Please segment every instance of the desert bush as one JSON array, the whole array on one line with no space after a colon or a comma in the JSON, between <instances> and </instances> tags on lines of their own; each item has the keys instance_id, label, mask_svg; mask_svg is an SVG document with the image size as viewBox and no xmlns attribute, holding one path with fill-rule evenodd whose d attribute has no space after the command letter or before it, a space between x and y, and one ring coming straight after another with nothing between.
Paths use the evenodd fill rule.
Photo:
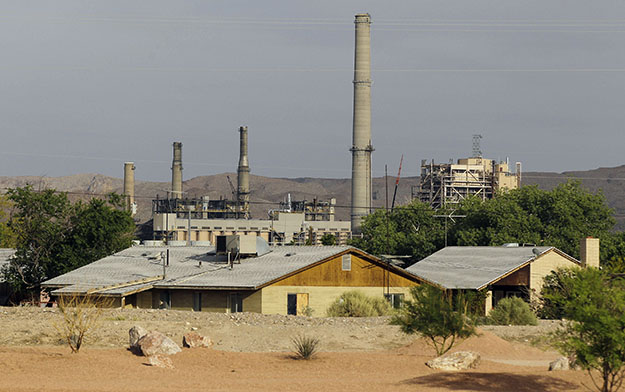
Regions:
<instances>
[{"instance_id":1,"label":"desert bush","mask_svg":"<svg viewBox=\"0 0 625 392\"><path fill-rule=\"evenodd\" d=\"M58 302L58 306L62 319L54 324L54 326L61 336L61 337L69 346L73 353L77 353L83 345L86 336L98 328L104 308L108 308L112 305L113 299L99 296L86 296L70 295L68 296L60 296Z\"/></svg>"},{"instance_id":2,"label":"desert bush","mask_svg":"<svg viewBox=\"0 0 625 392\"><path fill-rule=\"evenodd\" d=\"M320 341L319 339L313 337L309 337L302 335L300 335L293 338L292 342L294 349L295 354L298 359L303 359L307 360L312 359L317 352Z\"/></svg>"},{"instance_id":3,"label":"desert bush","mask_svg":"<svg viewBox=\"0 0 625 392\"><path fill-rule=\"evenodd\" d=\"M575 355L577 365L588 372L596 389L602 392L614 392L619 390L625 380L625 277L621 274L613 274L596 268L574 269L560 275L561 287L566 290L557 290L545 294L550 302L555 304L567 321L562 329L552 335L554 345L564 354L568 356Z\"/></svg>"},{"instance_id":4,"label":"desert bush","mask_svg":"<svg viewBox=\"0 0 625 392\"><path fill-rule=\"evenodd\" d=\"M537 317L531 310L529 304L519 297L510 297L501 299L488 315L487 321L492 324L499 325L537 325Z\"/></svg>"},{"instance_id":5,"label":"desert bush","mask_svg":"<svg viewBox=\"0 0 625 392\"><path fill-rule=\"evenodd\" d=\"M461 292L454 296L450 293L428 285L410 288L413 300L406 300L400 311L392 318L391 323L400 326L403 332L410 334L419 333L431 343L439 356L450 350L457 340L465 339L476 334L476 319L470 315L473 299L470 295Z\"/></svg>"},{"instance_id":6,"label":"desert bush","mask_svg":"<svg viewBox=\"0 0 625 392\"><path fill-rule=\"evenodd\" d=\"M391 314L392 308L386 299L382 297L369 297L359 291L349 291L344 293L331 304L327 310L327 317L373 317Z\"/></svg>"}]
</instances>

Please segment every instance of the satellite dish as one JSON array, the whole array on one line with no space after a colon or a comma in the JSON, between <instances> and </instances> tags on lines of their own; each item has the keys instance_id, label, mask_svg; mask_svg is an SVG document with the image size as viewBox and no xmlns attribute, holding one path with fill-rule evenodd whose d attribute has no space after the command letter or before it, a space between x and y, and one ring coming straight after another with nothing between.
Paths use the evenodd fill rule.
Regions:
<instances>
[{"instance_id":1,"label":"satellite dish","mask_svg":"<svg viewBox=\"0 0 625 392\"><path fill-rule=\"evenodd\" d=\"M533 248L532 251L535 256L540 256L541 252L538 248Z\"/></svg>"}]
</instances>

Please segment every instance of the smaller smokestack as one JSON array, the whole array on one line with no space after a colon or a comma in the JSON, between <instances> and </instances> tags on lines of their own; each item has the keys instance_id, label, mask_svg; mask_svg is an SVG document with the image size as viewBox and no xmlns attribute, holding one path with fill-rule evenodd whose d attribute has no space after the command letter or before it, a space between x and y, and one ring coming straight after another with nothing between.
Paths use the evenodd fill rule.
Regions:
<instances>
[{"instance_id":1,"label":"smaller smokestack","mask_svg":"<svg viewBox=\"0 0 625 392\"><path fill-rule=\"evenodd\" d=\"M135 194L135 184L134 173L135 167L133 162L124 162L124 177L123 192L125 199L126 209L132 213L133 217L136 213Z\"/></svg>"},{"instance_id":2,"label":"smaller smokestack","mask_svg":"<svg viewBox=\"0 0 625 392\"><path fill-rule=\"evenodd\" d=\"M237 202L238 200L240 210L245 218L249 218L249 195L250 191L249 182L249 177L250 171L248 159L248 130L247 126L242 126L239 128L240 136L240 155L237 173Z\"/></svg>"},{"instance_id":3,"label":"smaller smokestack","mask_svg":"<svg viewBox=\"0 0 625 392\"><path fill-rule=\"evenodd\" d=\"M173 142L173 152L172 175L172 198L178 199L182 197L182 142Z\"/></svg>"},{"instance_id":4,"label":"smaller smokestack","mask_svg":"<svg viewBox=\"0 0 625 392\"><path fill-rule=\"evenodd\" d=\"M521 167L521 162L516 162L516 170L517 184L517 188L520 188L521 186L521 180L522 176Z\"/></svg>"},{"instance_id":5,"label":"smaller smokestack","mask_svg":"<svg viewBox=\"0 0 625 392\"><path fill-rule=\"evenodd\" d=\"M590 267L599 268L600 264L600 240L597 238L587 237L581 239L580 246L580 259L582 266L586 267Z\"/></svg>"}]
</instances>

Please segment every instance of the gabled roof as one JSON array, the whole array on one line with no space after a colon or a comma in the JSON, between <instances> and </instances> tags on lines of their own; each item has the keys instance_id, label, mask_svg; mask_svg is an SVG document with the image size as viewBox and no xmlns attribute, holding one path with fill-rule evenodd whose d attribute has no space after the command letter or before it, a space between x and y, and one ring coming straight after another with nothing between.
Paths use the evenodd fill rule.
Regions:
<instances>
[{"instance_id":1,"label":"gabled roof","mask_svg":"<svg viewBox=\"0 0 625 392\"><path fill-rule=\"evenodd\" d=\"M447 247L427 257L406 269L409 272L437 286L447 289L481 289L507 276L549 252L555 252L575 263L580 264L576 259L553 247L511 247L485 246L479 247L465 246ZM538 251L538 255L534 254L534 249Z\"/></svg>"},{"instance_id":2,"label":"gabled roof","mask_svg":"<svg viewBox=\"0 0 625 392\"><path fill-rule=\"evenodd\" d=\"M179 289L184 288L243 289L257 289L310 267L346 253L353 252L381 265L387 265L373 256L351 246L287 246L271 247L271 252L261 256L243 259L230 269L226 260L212 254L215 248L199 247L170 247L170 262L163 279L163 262L159 254L166 251L166 247L155 247L135 246L99 260L80 268L44 282L42 287L57 288L52 294L73 293L95 293L114 296L125 295L153 288ZM389 266L394 272L414 279L414 277L398 267Z\"/></svg>"}]
</instances>

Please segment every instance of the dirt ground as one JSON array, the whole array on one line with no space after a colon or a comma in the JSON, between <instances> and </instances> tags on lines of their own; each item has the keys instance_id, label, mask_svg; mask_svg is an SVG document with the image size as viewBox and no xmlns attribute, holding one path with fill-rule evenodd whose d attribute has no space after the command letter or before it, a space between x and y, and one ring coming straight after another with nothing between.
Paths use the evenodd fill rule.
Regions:
<instances>
[{"instance_id":1,"label":"dirt ground","mask_svg":"<svg viewBox=\"0 0 625 392\"><path fill-rule=\"evenodd\" d=\"M560 354L530 345L544 342L545 333L557 327L555 323L544 322L536 327L483 327L480 335L458 344L453 351L469 350L481 353L482 361L477 369L460 372L443 372L428 368L424 363L436 355L423 339L405 335L383 317L355 319L333 318L313 318L245 313L235 315L178 311L124 310L106 310L100 328L79 354L72 354L62 343L53 326L60 318L54 309L23 308L0 308L0 391L191 391L202 390L227 391L271 390L310 391L385 390L412 391L566 391L586 390L582 384L590 385L591 381L583 371L547 372L548 363ZM154 368L148 365L146 358L133 355L128 349L128 329L134 325L165 333L180 344L183 333L193 330L210 337L215 343L212 349L186 349L171 357L175 369ZM321 352L312 361L294 360L291 353L291 338L301 333L321 339Z\"/></svg>"}]
</instances>

